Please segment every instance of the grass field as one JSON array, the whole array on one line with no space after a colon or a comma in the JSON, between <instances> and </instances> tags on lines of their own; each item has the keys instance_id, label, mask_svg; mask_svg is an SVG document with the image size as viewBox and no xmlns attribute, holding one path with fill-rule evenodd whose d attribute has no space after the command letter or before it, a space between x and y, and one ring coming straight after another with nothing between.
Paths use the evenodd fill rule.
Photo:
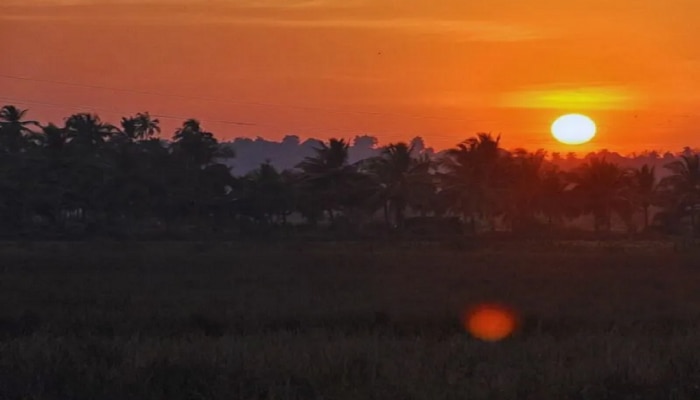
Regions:
<instances>
[{"instance_id":1,"label":"grass field","mask_svg":"<svg viewBox=\"0 0 700 400\"><path fill-rule=\"evenodd\" d=\"M663 242L621 243L576 242L562 243L496 243L474 246L434 243L374 244L364 243L83 243L5 243L0 246L0 399L498 399L700 399L700 252L677 252ZM486 301L504 302L516 310L523 324L511 338L493 344L471 338L462 328L461 317L467 307Z\"/></svg>"}]
</instances>

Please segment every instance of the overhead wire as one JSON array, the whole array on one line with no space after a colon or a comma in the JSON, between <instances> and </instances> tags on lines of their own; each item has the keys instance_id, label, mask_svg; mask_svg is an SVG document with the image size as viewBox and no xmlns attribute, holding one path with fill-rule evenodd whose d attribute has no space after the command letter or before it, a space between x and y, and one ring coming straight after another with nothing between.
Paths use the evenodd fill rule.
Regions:
<instances>
[{"instance_id":1,"label":"overhead wire","mask_svg":"<svg viewBox=\"0 0 700 400\"><path fill-rule=\"evenodd\" d=\"M379 112L371 111L319 107L299 105L247 101L176 94L149 91L90 84L26 77L8 74L4 73L0 73L0 78L34 82L46 83L94 89L117 91L121 92L145 95L167 97L212 102L226 103L239 105L265 107L284 108L333 113L358 114L385 117L391 117L417 119L424 119L441 120L461 122L469 122L469 119L436 116L394 113Z\"/></svg>"},{"instance_id":2,"label":"overhead wire","mask_svg":"<svg viewBox=\"0 0 700 400\"><path fill-rule=\"evenodd\" d=\"M73 106L65 104L61 104L39 101L23 99L12 98L0 96L0 100L14 102L19 104L38 105L73 110L85 110L105 112L115 114L121 114L122 116L129 113L123 111L119 111L99 107L89 106ZM242 126L259 126L255 123L225 120L207 119L208 122L223 124ZM154 117L168 119L186 120L192 117L188 117L171 115L156 113L150 113L148 114Z\"/></svg>"},{"instance_id":3,"label":"overhead wire","mask_svg":"<svg viewBox=\"0 0 700 400\"><path fill-rule=\"evenodd\" d=\"M75 105L62 104L10 97L0 96L0 101L4 101L16 104L30 105L35 105L76 111L80 112L89 111L97 111L114 115L121 116L129 114L128 112L100 107ZM212 119L204 119L194 118L202 122L229 125L233 125L239 127L262 127L282 129L282 127L275 125ZM298 130L312 129L328 131L328 133L353 135L358 136L358 130L354 129L324 128L305 126L295 128ZM163 119L168 119L184 121L190 119L190 117L153 113L148 112L150 116Z\"/></svg>"},{"instance_id":4,"label":"overhead wire","mask_svg":"<svg viewBox=\"0 0 700 400\"><path fill-rule=\"evenodd\" d=\"M337 109L317 107L256 102L252 102L173 94L89 84L37 78L0 73L0 78L61 85L101 90L106 90L144 95L177 98L202 101L254 106L285 108L322 112L355 114L376 116L453 121L467 122L467 119L390 113L366 111ZM2 99L20 104L36 105L75 110L90 110L123 115L128 114L127 112L92 106L78 106L23 99L0 97ZM214 119L201 119L202 122L242 127L263 127L281 129L289 129L289 128L267 123L248 122ZM307 126L295 127L294 131L305 130L314 130L337 134L362 135L361 130L323 127ZM192 118L177 115L154 113L148 113L153 116L159 118L178 120L186 120ZM428 135L434 138L453 139L454 135L434 134ZM390 132L382 132L381 136L398 138L401 134ZM371 136L380 132L365 132Z\"/></svg>"}]
</instances>

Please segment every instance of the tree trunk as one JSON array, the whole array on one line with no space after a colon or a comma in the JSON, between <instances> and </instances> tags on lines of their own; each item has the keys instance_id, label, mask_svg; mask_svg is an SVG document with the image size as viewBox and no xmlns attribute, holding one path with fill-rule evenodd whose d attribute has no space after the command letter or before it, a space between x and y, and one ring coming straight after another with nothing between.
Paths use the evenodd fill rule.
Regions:
<instances>
[{"instance_id":1,"label":"tree trunk","mask_svg":"<svg viewBox=\"0 0 700 400\"><path fill-rule=\"evenodd\" d=\"M648 215L649 207L648 205L645 205L643 209L644 213L644 231L647 231L648 229L649 223L648 225L649 221Z\"/></svg>"},{"instance_id":2,"label":"tree trunk","mask_svg":"<svg viewBox=\"0 0 700 400\"><path fill-rule=\"evenodd\" d=\"M476 233L476 226L475 219L474 215L466 212L464 212L463 215L464 222L468 225L468 229L474 236Z\"/></svg>"},{"instance_id":3,"label":"tree trunk","mask_svg":"<svg viewBox=\"0 0 700 400\"><path fill-rule=\"evenodd\" d=\"M696 226L696 222L697 220L696 215L695 204L693 204L691 210L691 221L690 234L691 238L695 237Z\"/></svg>"},{"instance_id":4,"label":"tree trunk","mask_svg":"<svg viewBox=\"0 0 700 400\"><path fill-rule=\"evenodd\" d=\"M391 223L390 219L388 202L386 201L384 201L383 206L383 214L386 227L389 231L391 228Z\"/></svg>"},{"instance_id":5,"label":"tree trunk","mask_svg":"<svg viewBox=\"0 0 700 400\"><path fill-rule=\"evenodd\" d=\"M399 229L403 227L403 205L401 204L396 204L395 207L395 224Z\"/></svg>"},{"instance_id":6,"label":"tree trunk","mask_svg":"<svg viewBox=\"0 0 700 400\"><path fill-rule=\"evenodd\" d=\"M600 230L600 217L598 214L594 213L593 215L594 225L594 232L598 233Z\"/></svg>"}]
</instances>

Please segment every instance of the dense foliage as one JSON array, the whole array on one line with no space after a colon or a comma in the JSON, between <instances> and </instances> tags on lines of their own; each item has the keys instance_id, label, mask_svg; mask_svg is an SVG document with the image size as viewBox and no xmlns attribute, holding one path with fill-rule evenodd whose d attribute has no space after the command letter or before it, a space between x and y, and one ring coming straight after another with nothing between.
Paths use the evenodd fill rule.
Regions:
<instances>
[{"instance_id":1,"label":"dense foliage","mask_svg":"<svg viewBox=\"0 0 700 400\"><path fill-rule=\"evenodd\" d=\"M590 215L595 231L611 231L614 217L632 232L652 225L651 207L655 207L657 224L677 231L699 224L697 215L700 202L700 155L690 152L666 166L671 175L659 181L653 166L627 170L602 158L589 160L573 171L562 171L541 152L507 151L500 146L499 137L481 133L464 141L439 157L430 158L405 143L389 144L377 157L350 164L345 140L331 139L293 169L278 172L269 162L243 176L236 176L223 161L235 155L194 119L186 120L168 141L160 137L159 121L144 113L122 119L119 127L105 123L96 115L85 113L70 115L61 126L28 120L26 111L7 105L0 110L0 230L4 235L37 234L60 236L103 233L119 235L178 232L260 232L302 223L312 226L327 225L350 232L403 231L416 219L459 219L471 233L494 229L497 225L514 231L529 232L560 226L565 220Z\"/></svg>"}]
</instances>

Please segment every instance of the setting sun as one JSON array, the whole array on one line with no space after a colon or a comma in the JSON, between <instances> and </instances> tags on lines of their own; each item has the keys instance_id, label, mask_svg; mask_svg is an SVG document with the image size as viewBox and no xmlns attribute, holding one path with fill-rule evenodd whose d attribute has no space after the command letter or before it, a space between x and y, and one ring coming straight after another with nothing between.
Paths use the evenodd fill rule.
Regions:
<instances>
[{"instance_id":1,"label":"setting sun","mask_svg":"<svg viewBox=\"0 0 700 400\"><path fill-rule=\"evenodd\" d=\"M574 145L586 143L594 137L596 133L596 124L592 119L584 115L578 114L568 114L562 116L555 120L551 127L552 135L559 141L566 144Z\"/></svg>"}]
</instances>

